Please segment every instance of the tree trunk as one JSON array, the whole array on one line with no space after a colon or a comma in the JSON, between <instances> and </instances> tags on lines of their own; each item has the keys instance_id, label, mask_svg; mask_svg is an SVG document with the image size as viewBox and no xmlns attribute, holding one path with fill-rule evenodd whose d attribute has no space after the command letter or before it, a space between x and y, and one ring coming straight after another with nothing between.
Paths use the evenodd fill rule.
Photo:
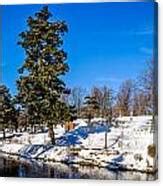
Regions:
<instances>
[{"instance_id":1,"label":"tree trunk","mask_svg":"<svg viewBox=\"0 0 163 186\"><path fill-rule=\"evenodd\" d=\"M24 132L28 131L27 130L27 126L24 127ZM21 131L22 133L22 129L21 127Z\"/></svg>"},{"instance_id":2,"label":"tree trunk","mask_svg":"<svg viewBox=\"0 0 163 186\"><path fill-rule=\"evenodd\" d=\"M88 116L88 125L91 126L91 118L92 118L90 113Z\"/></svg>"},{"instance_id":3,"label":"tree trunk","mask_svg":"<svg viewBox=\"0 0 163 186\"><path fill-rule=\"evenodd\" d=\"M109 123L107 119L105 124L106 126L105 139L105 149L109 148L108 147L107 139L108 135L108 125L111 125L111 121L110 119Z\"/></svg>"},{"instance_id":4,"label":"tree trunk","mask_svg":"<svg viewBox=\"0 0 163 186\"><path fill-rule=\"evenodd\" d=\"M51 139L52 146L53 145L55 145L55 135L53 130L53 126L49 126L49 136Z\"/></svg>"},{"instance_id":5,"label":"tree trunk","mask_svg":"<svg viewBox=\"0 0 163 186\"><path fill-rule=\"evenodd\" d=\"M30 127L32 128L32 133L35 134L36 134L36 126L34 124Z\"/></svg>"},{"instance_id":6,"label":"tree trunk","mask_svg":"<svg viewBox=\"0 0 163 186\"><path fill-rule=\"evenodd\" d=\"M3 130L3 140L5 140L6 136L5 129L3 128L2 132Z\"/></svg>"},{"instance_id":7,"label":"tree trunk","mask_svg":"<svg viewBox=\"0 0 163 186\"><path fill-rule=\"evenodd\" d=\"M105 133L105 149L107 149L107 130Z\"/></svg>"},{"instance_id":8,"label":"tree trunk","mask_svg":"<svg viewBox=\"0 0 163 186\"><path fill-rule=\"evenodd\" d=\"M15 131L17 134L18 128L18 124L16 122L15 127Z\"/></svg>"},{"instance_id":9,"label":"tree trunk","mask_svg":"<svg viewBox=\"0 0 163 186\"><path fill-rule=\"evenodd\" d=\"M19 132L22 133L22 128L21 129L20 127Z\"/></svg>"}]
</instances>

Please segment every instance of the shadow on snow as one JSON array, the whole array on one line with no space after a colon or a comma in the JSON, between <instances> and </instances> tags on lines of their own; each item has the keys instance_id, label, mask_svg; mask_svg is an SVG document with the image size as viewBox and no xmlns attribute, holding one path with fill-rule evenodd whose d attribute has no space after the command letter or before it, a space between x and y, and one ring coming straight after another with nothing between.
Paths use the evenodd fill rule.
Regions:
<instances>
[{"instance_id":1,"label":"shadow on snow","mask_svg":"<svg viewBox=\"0 0 163 186\"><path fill-rule=\"evenodd\" d=\"M62 136L56 140L56 144L59 146L68 146L72 145L81 144L81 139L85 139L87 138L89 134L105 132L107 131L110 132L110 126L103 124L96 124L92 126L87 127L89 126L80 126L72 131L68 132L67 132Z\"/></svg>"},{"instance_id":2,"label":"shadow on snow","mask_svg":"<svg viewBox=\"0 0 163 186\"><path fill-rule=\"evenodd\" d=\"M65 134L56 140L56 146L64 147L79 144L81 144L81 139L86 139L90 133L91 134L105 132L107 131L110 132L110 126L103 124L96 124L94 125L89 127L87 126L80 126L77 128L71 131L63 133ZM54 147L53 145L49 144L44 145L40 144L31 144L23 147L19 152L22 157L29 158L36 158L45 152L49 150Z\"/></svg>"}]
</instances>

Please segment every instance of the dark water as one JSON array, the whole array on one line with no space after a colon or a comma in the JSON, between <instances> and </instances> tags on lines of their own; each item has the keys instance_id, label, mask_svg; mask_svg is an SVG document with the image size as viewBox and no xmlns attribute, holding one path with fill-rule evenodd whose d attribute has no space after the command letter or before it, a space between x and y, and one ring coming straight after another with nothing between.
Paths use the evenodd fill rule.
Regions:
<instances>
[{"instance_id":1,"label":"dark water","mask_svg":"<svg viewBox=\"0 0 163 186\"><path fill-rule=\"evenodd\" d=\"M17 159L12 157L0 156L0 176L3 177L22 177L43 178L55 178L80 179L98 179L119 180L154 180L154 179L156 175L140 173L138 172L114 171L110 171L106 169L94 167L78 166L67 165L59 163L44 163L40 161L34 161L22 159Z\"/></svg>"}]
</instances>

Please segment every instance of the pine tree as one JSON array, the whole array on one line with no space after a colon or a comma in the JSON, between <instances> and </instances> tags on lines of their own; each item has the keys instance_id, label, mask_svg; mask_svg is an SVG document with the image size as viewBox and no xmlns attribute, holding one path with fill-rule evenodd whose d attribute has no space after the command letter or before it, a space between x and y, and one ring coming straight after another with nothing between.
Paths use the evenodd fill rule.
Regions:
<instances>
[{"instance_id":1,"label":"pine tree","mask_svg":"<svg viewBox=\"0 0 163 186\"><path fill-rule=\"evenodd\" d=\"M112 89L109 88L105 86L101 87L103 88L95 87L94 86L92 90L91 91L91 96L94 97L94 98L98 104L99 109L98 110L98 117L102 117L109 120L111 122L112 117L112 113L113 99L113 93Z\"/></svg>"},{"instance_id":2,"label":"pine tree","mask_svg":"<svg viewBox=\"0 0 163 186\"><path fill-rule=\"evenodd\" d=\"M17 124L21 132L23 128L25 132L26 131L28 126L28 122L27 124L28 119L27 112L26 114L25 110L23 110L19 108L17 110Z\"/></svg>"},{"instance_id":3,"label":"pine tree","mask_svg":"<svg viewBox=\"0 0 163 186\"><path fill-rule=\"evenodd\" d=\"M75 106L76 105L70 105L69 108L69 120L72 121L76 119L77 119L77 110Z\"/></svg>"},{"instance_id":4,"label":"pine tree","mask_svg":"<svg viewBox=\"0 0 163 186\"><path fill-rule=\"evenodd\" d=\"M17 82L18 90L18 94L17 98L23 107L27 110L28 116L28 121L32 124L36 123L39 124L47 124L49 128L49 133L53 144L55 143L55 139L53 129L53 125L56 125L59 119L57 118L62 117L61 113L58 109L62 104L60 97L64 92L65 88L65 84L62 79L62 77L69 69L68 64L64 62L67 58L66 54L62 48L63 41L63 37L64 33L68 31L66 23L63 21L51 20L52 15L49 11L47 6L44 7L32 17L30 16L27 20L27 30L19 34L21 40L17 43L25 50L26 57L23 66L19 69L20 77Z\"/></svg>"},{"instance_id":5,"label":"pine tree","mask_svg":"<svg viewBox=\"0 0 163 186\"><path fill-rule=\"evenodd\" d=\"M10 96L9 89L4 85L0 85L0 128L2 129L3 133L3 138L4 140L6 136L5 131L6 128L11 128L13 123L14 121L15 123L15 110L12 104L11 95Z\"/></svg>"},{"instance_id":6,"label":"pine tree","mask_svg":"<svg viewBox=\"0 0 163 186\"><path fill-rule=\"evenodd\" d=\"M95 115L97 111L99 108L99 103L97 102L95 97L91 96L87 96L84 98L85 100L84 104L85 106L86 117L88 118L88 123L91 124L91 120Z\"/></svg>"}]
</instances>

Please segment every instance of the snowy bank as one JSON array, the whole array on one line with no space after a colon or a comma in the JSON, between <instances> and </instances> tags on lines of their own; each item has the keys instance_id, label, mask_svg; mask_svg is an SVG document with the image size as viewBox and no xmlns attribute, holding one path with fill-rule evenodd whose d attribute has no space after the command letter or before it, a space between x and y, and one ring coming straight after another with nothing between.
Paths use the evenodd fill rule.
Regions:
<instances>
[{"instance_id":1,"label":"snowy bank","mask_svg":"<svg viewBox=\"0 0 163 186\"><path fill-rule=\"evenodd\" d=\"M90 128L84 120L80 119L76 120L76 128L69 132L65 132L63 128L58 126L55 130L55 132L57 135L56 146L50 145L50 140L47 133L41 133L33 135L25 133L22 136L14 138L9 144L6 143L0 146L0 150L5 153L13 155L21 156L26 158L35 159L40 159L45 161L62 162L69 164L90 165L107 168L114 170L130 170L144 172L148 172L152 173L156 171L156 166L157 160L156 153L153 158L149 153L149 145L154 145L154 138L153 140L154 133L150 130L152 121L150 116L142 116L138 117L134 117L131 122L130 117L117 118L123 123L123 127L111 127L101 123L104 121L98 122ZM103 148L106 146L105 141L107 141L107 149Z\"/></svg>"}]
</instances>

